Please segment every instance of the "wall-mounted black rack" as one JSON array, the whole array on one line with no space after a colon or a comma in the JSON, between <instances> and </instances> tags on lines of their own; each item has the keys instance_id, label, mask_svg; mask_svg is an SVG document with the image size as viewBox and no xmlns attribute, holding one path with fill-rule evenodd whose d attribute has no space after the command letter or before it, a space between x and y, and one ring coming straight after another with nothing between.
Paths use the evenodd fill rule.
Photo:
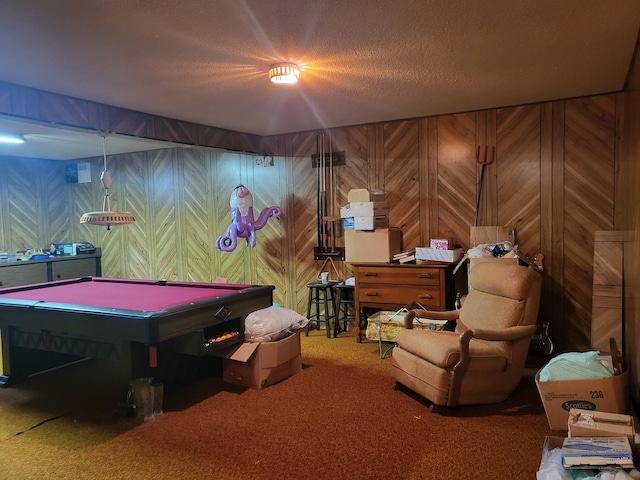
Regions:
<instances>
[{"instance_id":1,"label":"wall-mounted black rack","mask_svg":"<svg viewBox=\"0 0 640 480\"><path fill-rule=\"evenodd\" d=\"M329 258L338 261L344 261L345 257L345 251L344 247L334 247L333 249L317 247L314 247L314 260L325 260Z\"/></svg>"},{"instance_id":2,"label":"wall-mounted black rack","mask_svg":"<svg viewBox=\"0 0 640 480\"><path fill-rule=\"evenodd\" d=\"M345 151L341 151L337 152L328 152L324 154L325 162L325 167L333 166L337 166L346 165L346 158ZM320 159L320 154L312 154L311 158L312 168L318 168L318 164Z\"/></svg>"}]
</instances>

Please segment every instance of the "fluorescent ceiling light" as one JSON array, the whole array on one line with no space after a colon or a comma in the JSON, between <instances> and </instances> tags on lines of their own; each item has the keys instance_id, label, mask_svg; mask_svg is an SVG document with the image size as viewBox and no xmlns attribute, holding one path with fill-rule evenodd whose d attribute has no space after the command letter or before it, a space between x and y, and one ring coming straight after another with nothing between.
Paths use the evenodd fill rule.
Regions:
<instances>
[{"instance_id":1,"label":"fluorescent ceiling light","mask_svg":"<svg viewBox=\"0 0 640 480\"><path fill-rule=\"evenodd\" d=\"M5 133L0 133L0 143L10 143L15 144L24 143L25 141L24 137L22 135Z\"/></svg>"}]
</instances>

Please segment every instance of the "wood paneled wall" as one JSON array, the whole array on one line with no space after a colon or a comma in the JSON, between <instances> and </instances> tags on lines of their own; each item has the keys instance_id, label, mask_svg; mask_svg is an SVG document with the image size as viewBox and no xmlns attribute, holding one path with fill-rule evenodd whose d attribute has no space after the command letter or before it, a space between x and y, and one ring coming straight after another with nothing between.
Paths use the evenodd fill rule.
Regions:
<instances>
[{"instance_id":1,"label":"wood paneled wall","mask_svg":"<svg viewBox=\"0 0 640 480\"><path fill-rule=\"evenodd\" d=\"M636 404L640 403L640 295L639 291L640 287L640 41L636 46L636 52L627 90L620 102L620 129L622 140L620 144L620 167L619 174L621 187L615 201L616 214L621 220L619 229L624 232L623 252L624 262L623 270L624 274L624 332L625 355L633 381L632 393Z\"/></svg>"},{"instance_id":2,"label":"wood paneled wall","mask_svg":"<svg viewBox=\"0 0 640 480\"><path fill-rule=\"evenodd\" d=\"M590 331L594 231L620 228L616 223L618 154L617 141L621 126L621 95L612 94L563 101L394 122L338 128L326 132L333 151L346 151L347 164L337 168L337 206L345 204L348 191L353 188L384 189L388 197L390 223L404 231L404 248L427 245L431 237L454 237L465 249L469 247L469 229L473 225L481 167L476 162L476 151L494 153L494 162L486 166L478 225L505 225L515 228L520 249L531 255L541 251L545 256L544 289L540 316L551 322L551 334L559 351L588 348ZM320 262L314 261L313 248L316 244L316 170L310 167L318 132L301 132L261 139L261 148L275 153L275 167L264 167L261 156L202 148L180 148L109 157L109 168L115 180L111 192L114 208L132 212L138 220L134 225L107 229L80 225L77 220L81 213L101 206L102 190L98 180L102 159L93 159L93 183L65 185L61 163L3 159L0 180L0 249L18 249L55 242L87 240L103 248L105 276L211 281L220 275L232 281L276 285L275 301L300 312L306 311L307 283L317 278ZM215 249L216 238L224 233L230 222L229 195L240 182L253 192L256 213L270 205L280 205L285 213L279 220L271 219L259 233L256 249L240 245L231 254ZM337 262L343 278L351 275L350 265Z\"/></svg>"}]
</instances>

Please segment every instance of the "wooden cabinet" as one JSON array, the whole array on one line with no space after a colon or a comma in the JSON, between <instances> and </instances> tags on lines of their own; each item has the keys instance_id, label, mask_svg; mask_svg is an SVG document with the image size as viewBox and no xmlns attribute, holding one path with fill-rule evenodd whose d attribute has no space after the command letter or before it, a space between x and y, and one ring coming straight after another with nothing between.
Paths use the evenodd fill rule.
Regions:
<instances>
[{"instance_id":1,"label":"wooden cabinet","mask_svg":"<svg viewBox=\"0 0 640 480\"><path fill-rule=\"evenodd\" d=\"M366 327L366 313L363 309L384 309L397 310L414 302L418 303L428 310L441 311L453 308L454 298L453 276L452 272L454 264L432 263L426 264L354 264L356 324L358 328L357 340L360 341Z\"/></svg>"},{"instance_id":2,"label":"wooden cabinet","mask_svg":"<svg viewBox=\"0 0 640 480\"><path fill-rule=\"evenodd\" d=\"M93 254L82 254L74 256L60 256L42 260L34 260L5 263L0 263L0 287L8 287L53 281L86 276L101 276L101 252L99 248Z\"/></svg>"}]
</instances>

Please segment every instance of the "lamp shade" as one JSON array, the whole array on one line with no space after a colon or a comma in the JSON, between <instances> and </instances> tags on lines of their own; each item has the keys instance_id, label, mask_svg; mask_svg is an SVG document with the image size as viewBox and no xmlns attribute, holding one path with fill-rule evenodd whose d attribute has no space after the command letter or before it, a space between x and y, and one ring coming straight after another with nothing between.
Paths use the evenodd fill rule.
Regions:
<instances>
[{"instance_id":1,"label":"lamp shade","mask_svg":"<svg viewBox=\"0 0 640 480\"><path fill-rule=\"evenodd\" d=\"M88 212L83 214L80 219L80 223L92 225L104 226L109 227L113 225L117 225L130 224L135 222L135 217L128 213L105 211L97 211L95 212Z\"/></svg>"},{"instance_id":2,"label":"lamp shade","mask_svg":"<svg viewBox=\"0 0 640 480\"><path fill-rule=\"evenodd\" d=\"M271 65L269 69L269 77L272 82L284 84L297 82L299 75L299 70L298 66L294 63L286 62L281 63L276 63Z\"/></svg>"},{"instance_id":3,"label":"lamp shade","mask_svg":"<svg viewBox=\"0 0 640 480\"><path fill-rule=\"evenodd\" d=\"M112 211L110 198L108 191L111 185L112 181L111 175L107 169L106 160L106 154L105 139L103 136L103 153L104 169L101 175L101 182L105 190L103 201L103 210L84 213L80 218L80 223L92 225L106 226L109 231L111 226L130 224L135 222L135 217L129 213Z\"/></svg>"}]
</instances>

